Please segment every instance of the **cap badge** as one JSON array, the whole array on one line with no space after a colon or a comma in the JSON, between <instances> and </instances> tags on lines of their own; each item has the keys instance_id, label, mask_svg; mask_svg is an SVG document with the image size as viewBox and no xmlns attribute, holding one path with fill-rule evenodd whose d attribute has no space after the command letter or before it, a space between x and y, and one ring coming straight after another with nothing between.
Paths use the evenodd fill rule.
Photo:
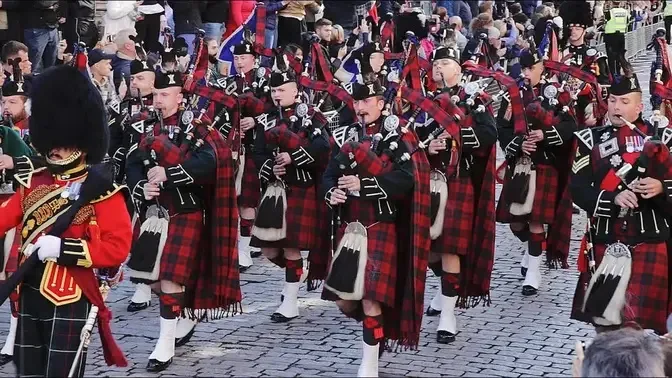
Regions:
<instances>
[{"instance_id":1,"label":"cap badge","mask_svg":"<svg viewBox=\"0 0 672 378\"><path fill-rule=\"evenodd\" d=\"M379 51L381 49L380 46L379 42L375 42L375 47L376 51Z\"/></svg>"},{"instance_id":2,"label":"cap badge","mask_svg":"<svg viewBox=\"0 0 672 378\"><path fill-rule=\"evenodd\" d=\"M171 84L176 84L174 76L176 75L172 74L168 74L167 76L169 80L168 84L170 85Z\"/></svg>"},{"instance_id":3,"label":"cap badge","mask_svg":"<svg viewBox=\"0 0 672 378\"><path fill-rule=\"evenodd\" d=\"M280 75L282 75L283 81L287 82L288 80L289 82L289 78L286 72L284 72Z\"/></svg>"},{"instance_id":4,"label":"cap badge","mask_svg":"<svg viewBox=\"0 0 672 378\"><path fill-rule=\"evenodd\" d=\"M636 89L637 87L636 82L634 77L633 77L631 78L630 79L630 89Z\"/></svg>"},{"instance_id":5,"label":"cap badge","mask_svg":"<svg viewBox=\"0 0 672 378\"><path fill-rule=\"evenodd\" d=\"M141 61L142 63L143 69L149 69L149 68L146 61Z\"/></svg>"},{"instance_id":6,"label":"cap badge","mask_svg":"<svg viewBox=\"0 0 672 378\"><path fill-rule=\"evenodd\" d=\"M367 86L369 90L369 95L375 95L375 93L374 84L368 84Z\"/></svg>"},{"instance_id":7,"label":"cap badge","mask_svg":"<svg viewBox=\"0 0 672 378\"><path fill-rule=\"evenodd\" d=\"M16 83L17 85L17 91L18 93L22 93L24 92L23 88L23 84L25 83L22 82L18 82Z\"/></svg>"},{"instance_id":8,"label":"cap badge","mask_svg":"<svg viewBox=\"0 0 672 378\"><path fill-rule=\"evenodd\" d=\"M250 45L248 44L246 44L246 52L249 52L247 53L251 52L250 49Z\"/></svg>"}]
</instances>

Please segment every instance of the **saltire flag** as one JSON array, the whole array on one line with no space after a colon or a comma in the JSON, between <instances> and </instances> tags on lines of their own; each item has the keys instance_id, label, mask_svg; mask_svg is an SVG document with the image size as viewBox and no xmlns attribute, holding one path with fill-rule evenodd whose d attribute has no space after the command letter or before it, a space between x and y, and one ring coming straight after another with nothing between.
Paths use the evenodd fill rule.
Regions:
<instances>
[{"instance_id":1,"label":"saltire flag","mask_svg":"<svg viewBox=\"0 0 672 378\"><path fill-rule=\"evenodd\" d=\"M249 30L253 32L257 30L257 8L255 5L255 8L241 25L227 38L223 41L218 54L218 60L224 64L223 71L224 75L232 76L237 74L233 62L233 53L234 47L242 42L245 34L245 30Z\"/></svg>"},{"instance_id":2,"label":"saltire flag","mask_svg":"<svg viewBox=\"0 0 672 378\"><path fill-rule=\"evenodd\" d=\"M364 45L347 54L344 58L341 65L333 75L343 83L352 83L357 82L362 83L363 79L361 73L361 66L359 61L362 55L361 50L362 52Z\"/></svg>"}]
</instances>

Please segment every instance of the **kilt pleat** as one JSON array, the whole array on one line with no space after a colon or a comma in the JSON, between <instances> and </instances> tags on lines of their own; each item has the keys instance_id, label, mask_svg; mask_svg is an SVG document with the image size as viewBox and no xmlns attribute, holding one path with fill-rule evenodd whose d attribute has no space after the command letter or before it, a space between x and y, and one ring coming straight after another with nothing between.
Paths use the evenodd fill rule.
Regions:
<instances>
[{"instance_id":1,"label":"kilt pleat","mask_svg":"<svg viewBox=\"0 0 672 378\"><path fill-rule=\"evenodd\" d=\"M197 254L201 247L201 243L203 232L203 214L199 211L194 213L180 214L171 217L169 225L167 239L160 264L159 280L168 280L182 285L186 284L194 268L193 262Z\"/></svg>"},{"instance_id":2,"label":"kilt pleat","mask_svg":"<svg viewBox=\"0 0 672 378\"><path fill-rule=\"evenodd\" d=\"M646 329L652 329L661 334L667 333L666 324L670 298L670 284L668 274L667 243L644 243L636 246L632 251L632 263L631 276L626 292L626 303L623 315L623 321L633 321ZM588 274L582 273L576 289L571 319L590 321L581 311L583 300L589 279ZM595 248L595 255L597 266L601 262L606 246L598 244Z\"/></svg>"},{"instance_id":3,"label":"kilt pleat","mask_svg":"<svg viewBox=\"0 0 672 378\"><path fill-rule=\"evenodd\" d=\"M508 198L500 197L497 207L496 218L497 222L502 223L524 223L531 222L543 224L552 224L555 218L555 214L558 200L558 187L559 183L558 176L558 171L554 166L540 164L536 166L536 187L532 211L530 214L523 216L515 216L511 214L509 210L511 202ZM510 178L507 177L504 186L508 184ZM502 189L502 193L507 192Z\"/></svg>"},{"instance_id":4,"label":"kilt pleat","mask_svg":"<svg viewBox=\"0 0 672 378\"><path fill-rule=\"evenodd\" d=\"M238 206L241 208L256 208L260 202L261 196L261 186L252 153L247 153L245 156L245 165L241 181L241 193L238 197Z\"/></svg>"},{"instance_id":5,"label":"kilt pleat","mask_svg":"<svg viewBox=\"0 0 672 378\"><path fill-rule=\"evenodd\" d=\"M363 299L379 302L388 307L394 307L396 303L397 267L393 264L397 259L397 234L394 222L377 222L374 215L374 201L368 201L349 197L348 219L357 220L367 227L367 242L368 258L365 269L364 295ZM321 297L326 300L334 301L340 298L325 287ZM338 241L343 237L347 222L343 223L339 229L337 236Z\"/></svg>"},{"instance_id":6,"label":"kilt pleat","mask_svg":"<svg viewBox=\"0 0 672 378\"><path fill-rule=\"evenodd\" d=\"M470 247L473 230L473 224L475 208L474 189L470 176L448 179L448 196L446 201L444 222L442 234L435 240L432 241L431 252L442 254L448 254L465 255Z\"/></svg>"},{"instance_id":7,"label":"kilt pleat","mask_svg":"<svg viewBox=\"0 0 672 378\"><path fill-rule=\"evenodd\" d=\"M67 305L55 306L44 297L37 288L29 284L22 284L20 293L18 326L14 350L14 362L17 368L17 376L67 377L73 363L80 341L80 334L87 319L91 306L84 295L79 301ZM81 357L77 377L83 376L86 363L86 352Z\"/></svg>"}]
</instances>

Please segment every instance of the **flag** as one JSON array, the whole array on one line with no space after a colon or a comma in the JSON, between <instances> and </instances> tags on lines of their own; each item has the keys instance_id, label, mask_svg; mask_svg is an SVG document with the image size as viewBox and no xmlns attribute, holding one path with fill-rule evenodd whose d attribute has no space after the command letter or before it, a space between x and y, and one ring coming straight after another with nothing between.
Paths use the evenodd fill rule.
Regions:
<instances>
[{"instance_id":1,"label":"flag","mask_svg":"<svg viewBox=\"0 0 672 378\"><path fill-rule=\"evenodd\" d=\"M362 82L361 69L359 60L361 56L361 51L365 45L348 53L344 58L341 65L333 75L343 83L347 83Z\"/></svg>"},{"instance_id":2,"label":"flag","mask_svg":"<svg viewBox=\"0 0 672 378\"><path fill-rule=\"evenodd\" d=\"M226 75L227 71L229 76L238 74L237 73L233 64L233 53L234 47L242 42L245 34L246 29L252 32L256 31L257 12L255 7L246 20L230 35L223 41L218 54L218 60L226 66L228 65L228 71L225 66L224 72Z\"/></svg>"}]
</instances>

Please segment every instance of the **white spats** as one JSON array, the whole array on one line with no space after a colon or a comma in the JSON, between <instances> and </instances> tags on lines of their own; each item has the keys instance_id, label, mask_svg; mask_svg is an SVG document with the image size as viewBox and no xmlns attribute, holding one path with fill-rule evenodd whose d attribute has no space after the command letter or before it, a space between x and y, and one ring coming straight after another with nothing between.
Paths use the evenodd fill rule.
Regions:
<instances>
[{"instance_id":1,"label":"white spats","mask_svg":"<svg viewBox=\"0 0 672 378\"><path fill-rule=\"evenodd\" d=\"M378 343L373 346L369 345L362 340L363 355L362 353L362 360L358 370L357 377L378 377L378 368L379 352L380 344Z\"/></svg>"},{"instance_id":2,"label":"white spats","mask_svg":"<svg viewBox=\"0 0 672 378\"><path fill-rule=\"evenodd\" d=\"M131 302L136 303L145 303L151 301L151 288L148 284L141 283L136 284L136 289L131 299Z\"/></svg>"},{"instance_id":3,"label":"white spats","mask_svg":"<svg viewBox=\"0 0 672 378\"><path fill-rule=\"evenodd\" d=\"M196 326L198 322L187 317L180 317L177 322L175 337L177 339L183 338L193 330Z\"/></svg>"},{"instance_id":4,"label":"white spats","mask_svg":"<svg viewBox=\"0 0 672 378\"><path fill-rule=\"evenodd\" d=\"M529 286L535 289L539 288L541 281L541 274L540 270L541 256L528 256L528 269L522 286Z\"/></svg>"},{"instance_id":5,"label":"white spats","mask_svg":"<svg viewBox=\"0 0 672 378\"><path fill-rule=\"evenodd\" d=\"M527 250L526 250L523 255L522 259L521 260L521 267L527 269L529 265L529 254Z\"/></svg>"},{"instance_id":6,"label":"white spats","mask_svg":"<svg viewBox=\"0 0 672 378\"><path fill-rule=\"evenodd\" d=\"M18 318L10 315L10 325L8 334L3 347L0 351L0 354L3 355L13 356L14 345L18 323Z\"/></svg>"},{"instance_id":7,"label":"white spats","mask_svg":"<svg viewBox=\"0 0 672 378\"><path fill-rule=\"evenodd\" d=\"M251 257L250 250L250 241L251 237L247 236L239 236L238 243L239 266L244 267L249 267L253 265L253 261Z\"/></svg>"},{"instance_id":8,"label":"white spats","mask_svg":"<svg viewBox=\"0 0 672 378\"><path fill-rule=\"evenodd\" d=\"M456 319L454 311L456 303L458 296L450 297L441 294L441 313L438 327L437 331L446 331L452 334L457 334L457 328Z\"/></svg>"},{"instance_id":9,"label":"white spats","mask_svg":"<svg viewBox=\"0 0 672 378\"><path fill-rule=\"evenodd\" d=\"M299 314L298 299L298 295L300 284L300 282L286 282L283 291L283 295L284 297L282 303L276 311L275 313L280 314L289 319L297 317Z\"/></svg>"},{"instance_id":10,"label":"white spats","mask_svg":"<svg viewBox=\"0 0 672 378\"><path fill-rule=\"evenodd\" d=\"M177 324L178 320L176 319L166 319L162 317L160 319L160 331L156 346L148 358L151 360L156 360L160 362L165 362L171 359L175 353L175 341Z\"/></svg>"},{"instance_id":11,"label":"white spats","mask_svg":"<svg viewBox=\"0 0 672 378\"><path fill-rule=\"evenodd\" d=\"M441 288L439 287L435 295L430 303L430 307L435 310L440 312L442 308L441 303L441 299L442 295L441 292Z\"/></svg>"}]
</instances>

